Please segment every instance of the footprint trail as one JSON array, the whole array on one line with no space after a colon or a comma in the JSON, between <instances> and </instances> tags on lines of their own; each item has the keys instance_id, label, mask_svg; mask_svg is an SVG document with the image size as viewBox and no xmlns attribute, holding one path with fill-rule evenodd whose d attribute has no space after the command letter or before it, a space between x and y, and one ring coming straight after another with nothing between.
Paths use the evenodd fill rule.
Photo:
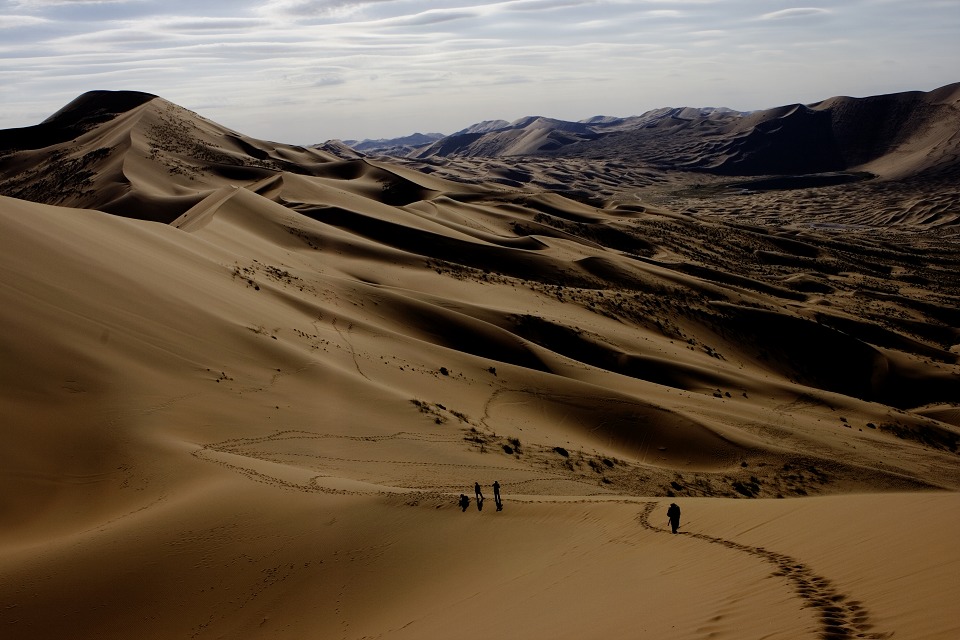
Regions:
<instances>
[{"instance_id":1,"label":"footprint trail","mask_svg":"<svg viewBox=\"0 0 960 640\"><path fill-rule=\"evenodd\" d=\"M819 637L823 640L885 640L893 634L875 632L868 613L862 604L837 590L828 579L817 574L807 565L788 555L701 533L681 532L677 535L683 535L750 555L772 564L775 568L773 576L785 578L806 607L818 610L820 630ZM667 532L650 524L649 517L659 504L650 502L646 504L638 519L643 528L663 533Z\"/></svg>"}]
</instances>

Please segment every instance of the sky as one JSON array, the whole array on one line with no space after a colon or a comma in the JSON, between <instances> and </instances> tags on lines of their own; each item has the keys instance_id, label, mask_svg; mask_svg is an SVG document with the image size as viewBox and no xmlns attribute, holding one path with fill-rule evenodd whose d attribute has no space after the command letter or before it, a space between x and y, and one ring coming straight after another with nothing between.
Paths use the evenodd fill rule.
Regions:
<instances>
[{"instance_id":1,"label":"sky","mask_svg":"<svg viewBox=\"0 0 960 640\"><path fill-rule=\"evenodd\" d=\"M838 95L865 96L911 90L928 91L960 80L960 0L500 0L256 0L0 0L0 129L36 125L83 92L101 89L142 91L155 94L246 135L278 142L312 144L331 139L391 138L418 132L452 133L479 121L540 115L574 121L597 115L626 116L665 106L723 106L744 111L819 100Z\"/></svg>"}]
</instances>

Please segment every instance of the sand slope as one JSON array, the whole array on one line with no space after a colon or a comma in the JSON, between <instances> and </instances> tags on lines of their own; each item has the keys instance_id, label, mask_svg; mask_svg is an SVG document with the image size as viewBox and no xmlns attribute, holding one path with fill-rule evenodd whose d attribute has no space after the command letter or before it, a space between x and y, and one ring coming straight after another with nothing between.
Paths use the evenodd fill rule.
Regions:
<instances>
[{"instance_id":1,"label":"sand slope","mask_svg":"<svg viewBox=\"0 0 960 640\"><path fill-rule=\"evenodd\" d=\"M90 188L57 192L72 208L0 196L0 404L3 408L0 499L0 624L15 637L467 637L885 638L954 636L956 491L959 485L957 245L947 237L872 228L841 233L814 226L731 221L624 198L599 207L546 192L451 180L380 160L348 160L244 138L159 99L123 95L69 147L78 158L109 147L90 161ZM7 163L59 152L49 138L6 155ZM684 506L683 536L666 533L664 513L670 499ZM455 499L479 480L488 500L461 513ZM506 508L494 510L492 481L502 484ZM104 113L90 100L67 112ZM122 216L79 206L87 199ZM173 137L153 144L159 126Z\"/></svg>"}]
</instances>

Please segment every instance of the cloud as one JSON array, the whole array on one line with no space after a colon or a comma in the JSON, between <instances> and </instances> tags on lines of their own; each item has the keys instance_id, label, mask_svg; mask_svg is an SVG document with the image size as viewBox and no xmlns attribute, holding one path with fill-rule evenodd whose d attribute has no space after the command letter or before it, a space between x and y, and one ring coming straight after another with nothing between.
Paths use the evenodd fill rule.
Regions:
<instances>
[{"instance_id":1,"label":"cloud","mask_svg":"<svg viewBox=\"0 0 960 640\"><path fill-rule=\"evenodd\" d=\"M542 11L596 4L596 0L516 0L516 1L505 3L504 8L510 11Z\"/></svg>"},{"instance_id":2,"label":"cloud","mask_svg":"<svg viewBox=\"0 0 960 640\"><path fill-rule=\"evenodd\" d=\"M157 28L179 32L226 32L247 31L255 29L265 28L267 24L264 20L255 18L205 17L179 17L159 20L155 23Z\"/></svg>"},{"instance_id":3,"label":"cloud","mask_svg":"<svg viewBox=\"0 0 960 640\"><path fill-rule=\"evenodd\" d=\"M0 29L11 29L36 26L49 24L48 20L39 17L18 15L0 15Z\"/></svg>"},{"instance_id":4,"label":"cloud","mask_svg":"<svg viewBox=\"0 0 960 640\"><path fill-rule=\"evenodd\" d=\"M313 83L313 86L318 87L336 86L337 85L343 84L347 81L342 76L336 75L326 75L318 77Z\"/></svg>"},{"instance_id":5,"label":"cloud","mask_svg":"<svg viewBox=\"0 0 960 640\"><path fill-rule=\"evenodd\" d=\"M760 20L791 20L804 18L817 17L832 14L831 10L821 8L807 7L801 8L791 8L768 13L764 14L759 17Z\"/></svg>"},{"instance_id":6,"label":"cloud","mask_svg":"<svg viewBox=\"0 0 960 640\"><path fill-rule=\"evenodd\" d=\"M30 9L48 7L56 7L86 5L119 4L132 4L144 2L144 0L12 0L12 5Z\"/></svg>"},{"instance_id":7,"label":"cloud","mask_svg":"<svg viewBox=\"0 0 960 640\"><path fill-rule=\"evenodd\" d=\"M51 53L61 53L67 57L76 57L79 53L94 51L104 52L115 48L119 45L130 45L131 49L142 51L153 48L159 43L168 43L172 41L170 34L140 26L118 26L91 32L84 32L51 39L44 44Z\"/></svg>"},{"instance_id":8,"label":"cloud","mask_svg":"<svg viewBox=\"0 0 960 640\"><path fill-rule=\"evenodd\" d=\"M723 30L713 29L706 30L692 31L691 34L692 35L700 37L714 37L727 35L727 31Z\"/></svg>"},{"instance_id":9,"label":"cloud","mask_svg":"<svg viewBox=\"0 0 960 640\"><path fill-rule=\"evenodd\" d=\"M936 1L823 3L826 8L763 0L0 0L0 53L0 75L18 90L6 92L0 127L29 125L18 114L55 111L77 94L93 88L145 90L193 109L223 95L211 116L242 132L276 140L299 141L339 137L388 137L419 129L452 131L480 120L540 114L575 119L601 112L629 115L666 104L697 106L726 101L733 108L751 109L814 100L841 93L870 93L883 77L884 91L931 88L957 80L949 61L960 59L959 20ZM899 42L897 77L885 63L891 41ZM717 94L717 66L730 70L725 93Z\"/></svg>"},{"instance_id":10,"label":"cloud","mask_svg":"<svg viewBox=\"0 0 960 640\"><path fill-rule=\"evenodd\" d=\"M464 10L454 10L430 9L417 14L388 19L389 20L382 21L391 27L421 26L435 24L479 17L481 15L478 11Z\"/></svg>"},{"instance_id":11,"label":"cloud","mask_svg":"<svg viewBox=\"0 0 960 640\"><path fill-rule=\"evenodd\" d=\"M256 9L257 13L265 17L276 18L291 17L295 18L326 17L348 17L362 10L368 6L392 1L390 0L270 0Z\"/></svg>"},{"instance_id":12,"label":"cloud","mask_svg":"<svg viewBox=\"0 0 960 640\"><path fill-rule=\"evenodd\" d=\"M679 18L684 15L682 11L671 9L658 9L656 10L650 10L646 12L647 16L655 18Z\"/></svg>"}]
</instances>

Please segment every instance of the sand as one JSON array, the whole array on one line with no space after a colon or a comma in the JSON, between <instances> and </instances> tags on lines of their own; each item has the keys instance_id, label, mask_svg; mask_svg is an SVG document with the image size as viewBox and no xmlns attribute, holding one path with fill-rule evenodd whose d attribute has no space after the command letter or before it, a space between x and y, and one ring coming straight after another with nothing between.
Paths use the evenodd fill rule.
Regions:
<instances>
[{"instance_id":1,"label":"sand","mask_svg":"<svg viewBox=\"0 0 960 640\"><path fill-rule=\"evenodd\" d=\"M491 638L955 638L960 631L953 609L960 592L955 539L960 483L958 248L951 210L917 219L883 202L881 193L927 193L949 203L939 181L901 178L739 195L714 178L642 169L655 178L603 194L603 203L573 199L531 183L516 186L484 178L516 161L452 159L428 176L406 160L338 159L324 152L248 139L158 98L130 96L104 105L99 94L79 101L42 131L19 131L20 146L3 153L5 195L0 199L0 404L3 408L0 499L0 620L5 638L77 638ZM66 171L54 190L42 169L44 157L81 163L86 174ZM574 161L540 158L523 169L573 174ZM78 131L62 119L95 106L106 116ZM670 534L664 514L672 501L684 509L679 535ZM802 208L828 202L836 214L817 219ZM492 482L502 485L504 509L494 508ZM479 511L471 487L480 481L487 499ZM461 492L472 498L466 512L455 504Z\"/></svg>"}]
</instances>

